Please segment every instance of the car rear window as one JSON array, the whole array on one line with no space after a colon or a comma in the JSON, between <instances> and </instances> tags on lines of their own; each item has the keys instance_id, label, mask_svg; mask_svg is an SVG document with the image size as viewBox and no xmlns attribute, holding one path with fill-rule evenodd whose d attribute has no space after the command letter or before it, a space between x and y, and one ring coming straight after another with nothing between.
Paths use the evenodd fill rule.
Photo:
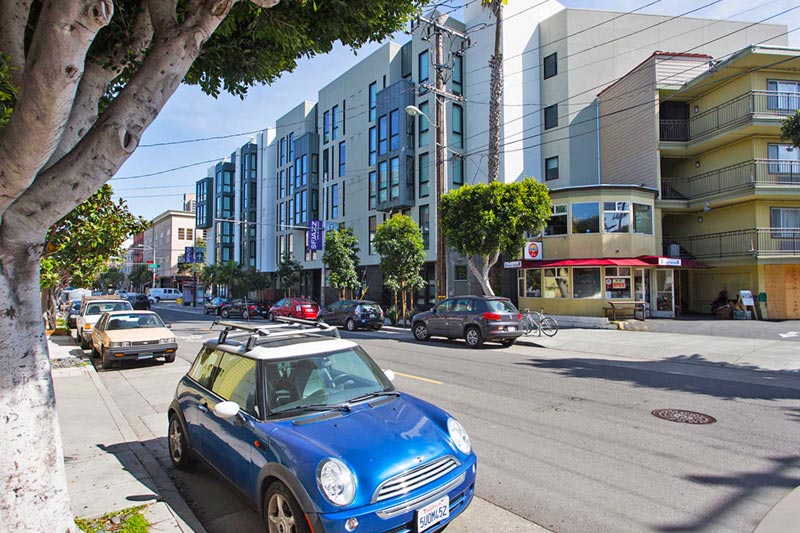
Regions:
<instances>
[{"instance_id":1,"label":"car rear window","mask_svg":"<svg viewBox=\"0 0 800 533\"><path fill-rule=\"evenodd\" d=\"M369 312L379 313L381 309L377 304L371 303L364 303L360 304L362 311Z\"/></svg>"},{"instance_id":2,"label":"car rear window","mask_svg":"<svg viewBox=\"0 0 800 533\"><path fill-rule=\"evenodd\" d=\"M510 300L487 300L485 303L490 311L504 313L517 313L518 311Z\"/></svg>"}]
</instances>

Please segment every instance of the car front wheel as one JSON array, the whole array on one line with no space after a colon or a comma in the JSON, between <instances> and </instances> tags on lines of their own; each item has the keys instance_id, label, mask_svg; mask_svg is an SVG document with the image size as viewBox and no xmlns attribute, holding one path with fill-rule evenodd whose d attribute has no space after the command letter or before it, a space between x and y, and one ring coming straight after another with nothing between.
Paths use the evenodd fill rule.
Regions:
<instances>
[{"instance_id":1,"label":"car front wheel","mask_svg":"<svg viewBox=\"0 0 800 533\"><path fill-rule=\"evenodd\" d=\"M309 533L308 525L302 510L292 494L284 484L280 482L274 482L269 488L265 497L264 514L264 519L268 533Z\"/></svg>"},{"instance_id":2,"label":"car front wheel","mask_svg":"<svg viewBox=\"0 0 800 533\"><path fill-rule=\"evenodd\" d=\"M102 350L101 354L102 362L102 368L105 370L111 369L113 365L113 359L108 355L107 350L103 349Z\"/></svg>"},{"instance_id":3,"label":"car front wheel","mask_svg":"<svg viewBox=\"0 0 800 533\"><path fill-rule=\"evenodd\" d=\"M272 322L275 322L275 316L271 311L268 315L268 320Z\"/></svg>"},{"instance_id":4,"label":"car front wheel","mask_svg":"<svg viewBox=\"0 0 800 533\"><path fill-rule=\"evenodd\" d=\"M424 341L429 339L430 335L426 325L421 322L413 325L413 332L414 336L417 340Z\"/></svg>"},{"instance_id":5,"label":"car front wheel","mask_svg":"<svg viewBox=\"0 0 800 533\"><path fill-rule=\"evenodd\" d=\"M345 326L348 331L353 331L357 328L353 319L347 319Z\"/></svg>"},{"instance_id":6,"label":"car front wheel","mask_svg":"<svg viewBox=\"0 0 800 533\"><path fill-rule=\"evenodd\" d=\"M471 348L477 348L481 347L483 343L483 338L480 330L476 327L473 326L466 329L464 334L464 338L467 345Z\"/></svg>"},{"instance_id":7,"label":"car front wheel","mask_svg":"<svg viewBox=\"0 0 800 533\"><path fill-rule=\"evenodd\" d=\"M228 310L229 309L222 309L221 313L220 313L223 318L229 318L230 314Z\"/></svg>"},{"instance_id":8,"label":"car front wheel","mask_svg":"<svg viewBox=\"0 0 800 533\"><path fill-rule=\"evenodd\" d=\"M184 469L189 466L191 460L182 425L177 414L173 414L169 420L169 425L168 442L170 459L173 466L180 469Z\"/></svg>"}]
</instances>

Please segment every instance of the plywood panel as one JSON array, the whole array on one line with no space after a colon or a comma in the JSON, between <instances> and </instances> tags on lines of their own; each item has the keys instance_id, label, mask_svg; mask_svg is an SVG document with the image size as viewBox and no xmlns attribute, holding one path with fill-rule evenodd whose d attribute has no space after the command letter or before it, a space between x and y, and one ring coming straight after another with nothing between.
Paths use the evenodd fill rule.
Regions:
<instances>
[{"instance_id":1,"label":"plywood panel","mask_svg":"<svg viewBox=\"0 0 800 533\"><path fill-rule=\"evenodd\" d=\"M800 319L800 265L765 265L767 299L769 318L782 319Z\"/></svg>"}]
</instances>

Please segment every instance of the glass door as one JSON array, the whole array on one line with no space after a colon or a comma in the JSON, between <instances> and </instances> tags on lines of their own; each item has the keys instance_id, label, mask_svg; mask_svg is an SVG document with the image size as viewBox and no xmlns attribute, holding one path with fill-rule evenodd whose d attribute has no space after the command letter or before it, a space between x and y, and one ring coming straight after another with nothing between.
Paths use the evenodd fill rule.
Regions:
<instances>
[{"instance_id":1,"label":"glass door","mask_svg":"<svg viewBox=\"0 0 800 533\"><path fill-rule=\"evenodd\" d=\"M648 269L639 268L634 270L634 287L635 291L634 296L634 301L641 301L645 302L645 315L648 319L650 315L650 270Z\"/></svg>"},{"instance_id":2,"label":"glass door","mask_svg":"<svg viewBox=\"0 0 800 533\"><path fill-rule=\"evenodd\" d=\"M675 316L674 309L674 271L671 269L655 269L654 274L655 279L654 288L656 305L651 311L652 317L661 317L672 318Z\"/></svg>"}]
</instances>

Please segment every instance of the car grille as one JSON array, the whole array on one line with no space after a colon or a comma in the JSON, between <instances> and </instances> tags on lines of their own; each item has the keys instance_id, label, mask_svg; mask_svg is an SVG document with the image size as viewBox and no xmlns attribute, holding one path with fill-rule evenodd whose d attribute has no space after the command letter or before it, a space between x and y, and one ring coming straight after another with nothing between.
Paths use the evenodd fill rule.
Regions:
<instances>
[{"instance_id":1,"label":"car grille","mask_svg":"<svg viewBox=\"0 0 800 533\"><path fill-rule=\"evenodd\" d=\"M158 344L159 344L159 340L147 340L143 341L133 341L131 342L131 346L151 345Z\"/></svg>"},{"instance_id":2,"label":"car grille","mask_svg":"<svg viewBox=\"0 0 800 533\"><path fill-rule=\"evenodd\" d=\"M429 484L442 477L457 467L459 463L453 456L448 456L436 460L411 470L407 471L384 482L378 489L373 499L373 503L389 499L399 495L405 494L425 485Z\"/></svg>"}]
</instances>

